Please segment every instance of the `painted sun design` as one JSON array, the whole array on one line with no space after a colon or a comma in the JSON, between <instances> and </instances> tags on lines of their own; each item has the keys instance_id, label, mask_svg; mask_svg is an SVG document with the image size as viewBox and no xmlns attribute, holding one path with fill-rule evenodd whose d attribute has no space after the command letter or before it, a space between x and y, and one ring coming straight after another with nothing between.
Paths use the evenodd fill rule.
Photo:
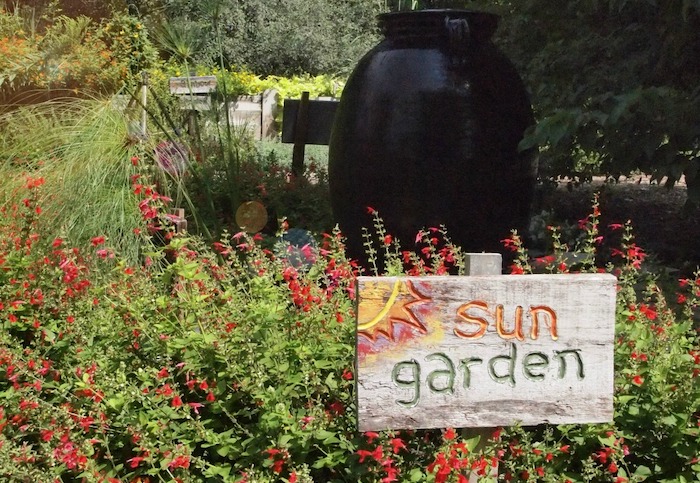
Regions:
<instances>
[{"instance_id":1,"label":"painted sun design","mask_svg":"<svg viewBox=\"0 0 700 483\"><path fill-rule=\"evenodd\" d=\"M423 334L428 333L425 325L419 320L414 311L415 307L433 300L419 292L410 281L397 280L392 283L391 281L377 281L367 282L362 289L362 297L358 309L358 334L374 342L380 335L394 343L394 324L401 323L411 327Z\"/></svg>"}]
</instances>

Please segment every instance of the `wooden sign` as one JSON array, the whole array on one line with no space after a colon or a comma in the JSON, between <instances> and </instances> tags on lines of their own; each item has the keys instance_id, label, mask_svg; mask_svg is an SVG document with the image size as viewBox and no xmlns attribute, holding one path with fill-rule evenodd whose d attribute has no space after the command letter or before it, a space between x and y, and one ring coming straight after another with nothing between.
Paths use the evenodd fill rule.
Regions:
<instances>
[{"instance_id":1,"label":"wooden sign","mask_svg":"<svg viewBox=\"0 0 700 483\"><path fill-rule=\"evenodd\" d=\"M302 107L303 101L299 99L284 99L283 111L282 143L294 143L296 138L297 130L302 126L305 131L305 135L303 140L304 144L321 145L328 145L330 140L331 131L335 115L339 101L330 99L322 100L306 100L307 113L305 118L300 121L307 123L305 127L300 125L299 113Z\"/></svg>"},{"instance_id":2,"label":"wooden sign","mask_svg":"<svg viewBox=\"0 0 700 483\"><path fill-rule=\"evenodd\" d=\"M358 277L357 340L357 376L358 426L360 431L395 429L489 427L518 424L522 425L607 422L613 419L613 356L616 289L616 278L608 274L441 277Z\"/></svg>"},{"instance_id":3,"label":"wooden sign","mask_svg":"<svg viewBox=\"0 0 700 483\"><path fill-rule=\"evenodd\" d=\"M169 81L170 94L208 94L216 90L217 80L215 76L196 76L194 77L171 77Z\"/></svg>"}]
</instances>

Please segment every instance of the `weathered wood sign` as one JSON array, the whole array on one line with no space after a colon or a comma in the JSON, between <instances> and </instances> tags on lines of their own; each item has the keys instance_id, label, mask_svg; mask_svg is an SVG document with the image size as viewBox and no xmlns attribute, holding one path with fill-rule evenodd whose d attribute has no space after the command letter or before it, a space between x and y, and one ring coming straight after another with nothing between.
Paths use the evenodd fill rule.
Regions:
<instances>
[{"instance_id":1,"label":"weathered wood sign","mask_svg":"<svg viewBox=\"0 0 700 483\"><path fill-rule=\"evenodd\" d=\"M173 77L169 79L169 88L171 94L208 94L214 92L217 84L217 80L215 76L196 76L192 77Z\"/></svg>"},{"instance_id":2,"label":"weathered wood sign","mask_svg":"<svg viewBox=\"0 0 700 483\"><path fill-rule=\"evenodd\" d=\"M358 426L360 431L449 427L483 427L487 426L607 422L613 417L613 355L616 278L608 274L577 274L573 275L480 276L466 277L358 277L357 367Z\"/></svg>"}]
</instances>

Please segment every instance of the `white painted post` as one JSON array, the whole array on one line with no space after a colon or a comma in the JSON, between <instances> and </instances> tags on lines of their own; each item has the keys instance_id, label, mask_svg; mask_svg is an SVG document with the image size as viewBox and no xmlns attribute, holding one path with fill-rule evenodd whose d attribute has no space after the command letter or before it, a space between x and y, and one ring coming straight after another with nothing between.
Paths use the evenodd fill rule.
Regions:
<instances>
[{"instance_id":1,"label":"white painted post","mask_svg":"<svg viewBox=\"0 0 700 483\"><path fill-rule=\"evenodd\" d=\"M278 108L278 101L279 95L277 91L273 89L268 89L263 92L262 97L262 110L261 133L261 139L266 139L270 140L277 138L277 131L275 122L275 118Z\"/></svg>"}]
</instances>

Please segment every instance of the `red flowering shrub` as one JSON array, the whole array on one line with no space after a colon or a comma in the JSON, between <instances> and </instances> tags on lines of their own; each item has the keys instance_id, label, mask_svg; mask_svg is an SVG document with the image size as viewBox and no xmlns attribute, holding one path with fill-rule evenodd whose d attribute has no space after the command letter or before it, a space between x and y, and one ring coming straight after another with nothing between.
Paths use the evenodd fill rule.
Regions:
<instances>
[{"instance_id":1,"label":"red flowering shrub","mask_svg":"<svg viewBox=\"0 0 700 483\"><path fill-rule=\"evenodd\" d=\"M480 444L459 430L405 431L357 434L354 394L354 267L345 257L339 232L323 237L309 266L295 266L267 249L263 239L242 234L224 237L211 249L197 238L171 234L165 209L169 202L146 178L133 178L133 189L143 200L135 208L144 218L143 234L158 235L165 247L144 244L142 264L130 267L111 250L109 239L96 232L89 247L76 250L67 239L42 239L41 179L28 178L25 202L3 208L0 238L0 478L4 481L147 482L166 481L384 482L403 481L465 482L469 474L506 481L593 481L692 480L698 473L700 352L691 322L700 301L700 277L685 278L670 303L652 279L647 281L640 269L642 260L627 231L623 232L618 264L608 266L621 280L617 322L615 423L609 424L502 428ZM459 269L462 262L459 250L445 242L433 243L442 229L428 230L419 237L428 249L419 257L400 250L388 233L380 233L378 249L386 250L387 269L432 273ZM548 270L597 270L595 249L599 235L595 212L583 227L588 235L581 250L589 255L578 266L562 265L559 246L546 265ZM507 243L517 251L516 271L528 272L536 264L515 236Z\"/></svg>"}]
</instances>

